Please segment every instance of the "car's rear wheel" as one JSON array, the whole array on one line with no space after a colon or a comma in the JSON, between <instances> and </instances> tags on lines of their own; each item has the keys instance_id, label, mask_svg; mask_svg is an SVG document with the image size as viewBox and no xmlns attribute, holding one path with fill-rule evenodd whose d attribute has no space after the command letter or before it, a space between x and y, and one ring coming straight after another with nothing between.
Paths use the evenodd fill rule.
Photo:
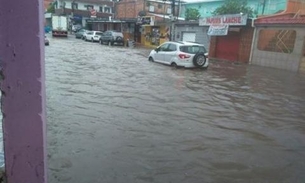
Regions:
<instances>
[{"instance_id":1,"label":"car's rear wheel","mask_svg":"<svg viewBox=\"0 0 305 183\"><path fill-rule=\"evenodd\" d=\"M150 56L148 60L151 62L154 62L154 59L151 57Z\"/></svg>"},{"instance_id":2,"label":"car's rear wheel","mask_svg":"<svg viewBox=\"0 0 305 183\"><path fill-rule=\"evenodd\" d=\"M197 53L194 57L193 59L193 63L196 67L200 68L204 67L205 64L207 59L206 58L206 57L203 52L199 52L201 53Z\"/></svg>"},{"instance_id":3,"label":"car's rear wheel","mask_svg":"<svg viewBox=\"0 0 305 183\"><path fill-rule=\"evenodd\" d=\"M174 62L170 65L174 68L177 68L179 66Z\"/></svg>"}]
</instances>

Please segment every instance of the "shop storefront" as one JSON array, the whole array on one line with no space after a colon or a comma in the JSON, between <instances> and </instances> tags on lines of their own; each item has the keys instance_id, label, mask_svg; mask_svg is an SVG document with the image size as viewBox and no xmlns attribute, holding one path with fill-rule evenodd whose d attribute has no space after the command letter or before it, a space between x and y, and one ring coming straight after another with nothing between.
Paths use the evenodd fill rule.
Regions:
<instances>
[{"instance_id":1,"label":"shop storefront","mask_svg":"<svg viewBox=\"0 0 305 183\"><path fill-rule=\"evenodd\" d=\"M142 18L138 24L140 23L141 25L141 44L146 46L153 47L159 46L161 44L167 41L169 41L170 35L170 29L169 25L167 25L165 21L155 21L155 17L153 16L148 16L146 17L142 17Z\"/></svg>"},{"instance_id":2,"label":"shop storefront","mask_svg":"<svg viewBox=\"0 0 305 183\"><path fill-rule=\"evenodd\" d=\"M212 17L204 18L200 19L199 24L201 26L210 26L207 33L211 38L209 52L209 57L219 60L235 61L240 62L245 62L245 63L249 62L250 55L254 29L251 25L252 21L245 15L235 14L237 15L224 15Z\"/></svg>"},{"instance_id":3,"label":"shop storefront","mask_svg":"<svg viewBox=\"0 0 305 183\"><path fill-rule=\"evenodd\" d=\"M102 31L112 30L121 31L123 30L123 25L124 27L125 22L120 20L115 20L107 18L91 18L86 20L86 28L87 26L89 30Z\"/></svg>"}]
</instances>

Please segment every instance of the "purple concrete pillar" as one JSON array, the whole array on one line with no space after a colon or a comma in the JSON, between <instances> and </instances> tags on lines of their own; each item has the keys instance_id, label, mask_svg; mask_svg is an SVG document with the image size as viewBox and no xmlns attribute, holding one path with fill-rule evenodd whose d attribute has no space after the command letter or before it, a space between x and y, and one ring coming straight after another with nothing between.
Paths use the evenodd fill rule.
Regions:
<instances>
[{"instance_id":1,"label":"purple concrete pillar","mask_svg":"<svg viewBox=\"0 0 305 183\"><path fill-rule=\"evenodd\" d=\"M45 103L44 46L43 38L44 34L43 27L43 0L0 0L0 65L4 79L1 83L2 96L3 128L4 134L5 164L7 183L47 183L46 170L46 128Z\"/></svg>"}]
</instances>

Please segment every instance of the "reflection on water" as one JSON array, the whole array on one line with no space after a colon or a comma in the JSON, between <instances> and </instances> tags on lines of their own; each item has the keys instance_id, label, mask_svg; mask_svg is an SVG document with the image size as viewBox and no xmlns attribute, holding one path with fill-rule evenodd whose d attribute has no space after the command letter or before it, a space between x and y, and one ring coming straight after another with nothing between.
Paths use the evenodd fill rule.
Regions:
<instances>
[{"instance_id":1,"label":"reflection on water","mask_svg":"<svg viewBox=\"0 0 305 183\"><path fill-rule=\"evenodd\" d=\"M305 181L305 113L305 76L284 71L244 65L231 65L227 63L213 63L207 71L176 69L146 61L144 50L134 50L115 47L102 46L72 39L67 40L56 39L51 40L52 46L46 48L47 101L48 119L49 178L51 182L116 182L120 183L149 182L187 182L191 183L212 182L301 182Z\"/></svg>"}]
</instances>

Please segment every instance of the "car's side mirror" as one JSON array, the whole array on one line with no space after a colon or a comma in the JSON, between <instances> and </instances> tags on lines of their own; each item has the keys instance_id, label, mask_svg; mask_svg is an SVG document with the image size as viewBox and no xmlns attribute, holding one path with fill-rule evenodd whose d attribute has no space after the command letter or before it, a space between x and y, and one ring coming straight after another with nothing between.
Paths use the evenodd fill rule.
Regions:
<instances>
[{"instance_id":1,"label":"car's side mirror","mask_svg":"<svg viewBox=\"0 0 305 183\"><path fill-rule=\"evenodd\" d=\"M159 47L155 49L156 52L160 51L160 47Z\"/></svg>"}]
</instances>

